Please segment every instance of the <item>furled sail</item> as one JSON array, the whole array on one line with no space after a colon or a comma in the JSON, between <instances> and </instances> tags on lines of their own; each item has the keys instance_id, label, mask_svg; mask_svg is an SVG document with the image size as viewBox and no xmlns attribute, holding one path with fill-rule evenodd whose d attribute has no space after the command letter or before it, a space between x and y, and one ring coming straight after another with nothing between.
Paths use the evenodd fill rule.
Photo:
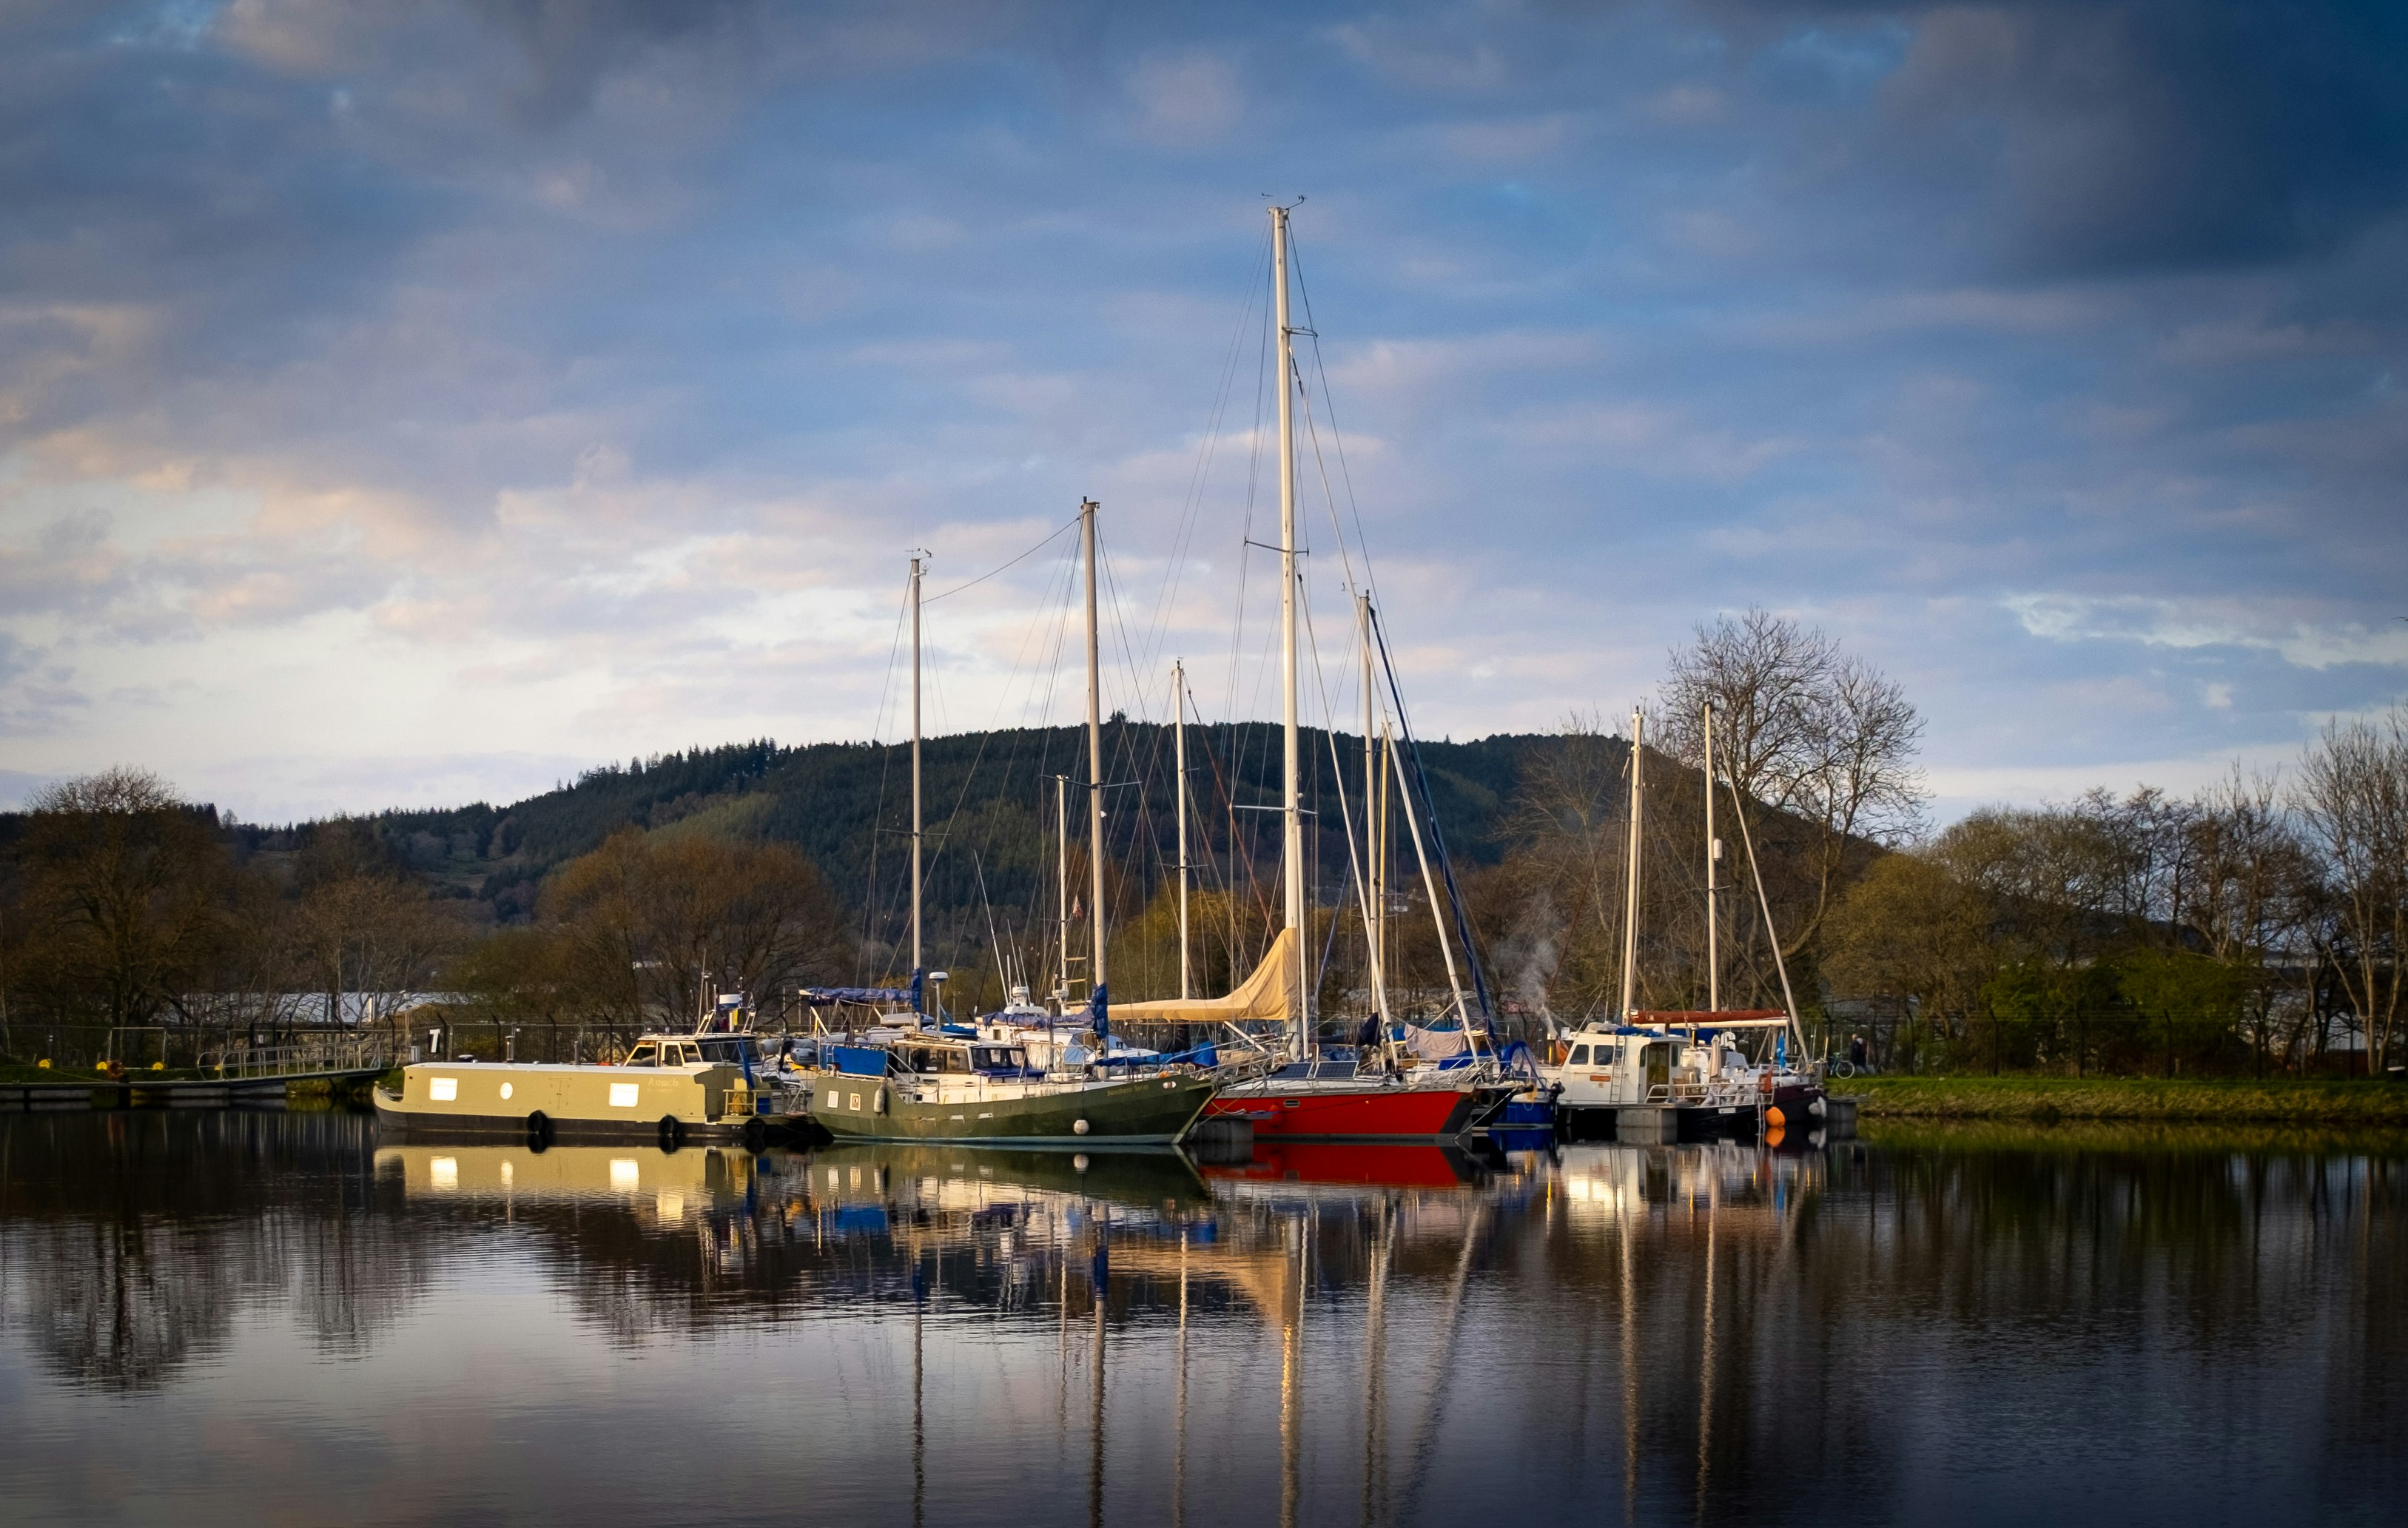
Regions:
<instances>
[{"instance_id":1,"label":"furled sail","mask_svg":"<svg viewBox=\"0 0 2408 1528\"><path fill-rule=\"evenodd\" d=\"M1111 1013L1115 1024L1134 1021L1204 1024L1230 1021L1288 1021L1299 987L1298 935L1294 928L1281 931L1254 971L1226 997L1111 1003Z\"/></svg>"}]
</instances>

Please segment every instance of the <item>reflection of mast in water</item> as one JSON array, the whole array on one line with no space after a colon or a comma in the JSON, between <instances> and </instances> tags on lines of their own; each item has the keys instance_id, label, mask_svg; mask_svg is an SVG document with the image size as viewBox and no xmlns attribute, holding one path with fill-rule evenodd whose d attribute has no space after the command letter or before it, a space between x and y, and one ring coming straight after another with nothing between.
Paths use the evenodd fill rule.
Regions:
<instances>
[{"instance_id":1,"label":"reflection of mast in water","mask_svg":"<svg viewBox=\"0 0 2408 1528\"><path fill-rule=\"evenodd\" d=\"M1187 1436L1187 1362L1189 1299L1188 1264L1189 1233L1183 1224L1181 1231L1179 1279L1179 1307L1176 1357L1177 1364L1174 1429L1174 1467L1172 1518L1173 1528L1183 1528L1184 1485Z\"/></svg>"},{"instance_id":2,"label":"reflection of mast in water","mask_svg":"<svg viewBox=\"0 0 2408 1528\"><path fill-rule=\"evenodd\" d=\"M1106 1333L1109 1280L1109 1241L1105 1225L1097 1223L1092 1274L1094 1307L1091 1372L1091 1458L1089 1486L1090 1524L1099 1528L1103 1519L1105 1445Z\"/></svg>"},{"instance_id":3,"label":"reflection of mast in water","mask_svg":"<svg viewBox=\"0 0 2408 1528\"><path fill-rule=\"evenodd\" d=\"M1310 1216L1289 1225L1296 1253L1292 1261L1292 1296L1283 1301L1283 1329L1280 1425L1282 1475L1280 1521L1283 1528L1296 1528L1300 1483L1300 1403L1303 1311L1311 1220Z\"/></svg>"},{"instance_id":4,"label":"reflection of mast in water","mask_svg":"<svg viewBox=\"0 0 2408 1528\"><path fill-rule=\"evenodd\" d=\"M1385 1288L1392 1254L1393 1204L1385 1198L1380 1200L1369 1276L1366 1332L1365 1454L1362 1515L1365 1527L1387 1518L1384 1484L1384 1318Z\"/></svg>"},{"instance_id":5,"label":"reflection of mast in water","mask_svg":"<svg viewBox=\"0 0 2408 1528\"><path fill-rule=\"evenodd\" d=\"M925 1284L921 1252L915 1241L912 1249L913 1335L913 1451L912 1464L914 1528L920 1528L924 1522L925 1462L924 1393Z\"/></svg>"},{"instance_id":6,"label":"reflection of mast in water","mask_svg":"<svg viewBox=\"0 0 2408 1528\"><path fill-rule=\"evenodd\" d=\"M1068 1370L1068 1249L1060 1246L1057 1239L1055 1262L1057 1282L1057 1467L1066 1463Z\"/></svg>"},{"instance_id":7,"label":"reflection of mast in water","mask_svg":"<svg viewBox=\"0 0 2408 1528\"><path fill-rule=\"evenodd\" d=\"M1635 1521L1639 1463L1640 1414L1640 1378L1637 1347L1636 1305L1634 1287L1635 1263L1632 1240L1632 1196L1625 1194L1619 1207L1618 1240L1620 1256L1619 1279L1623 1428L1625 1449L1624 1464L1625 1521Z\"/></svg>"},{"instance_id":8,"label":"reflection of mast in water","mask_svg":"<svg viewBox=\"0 0 2408 1528\"><path fill-rule=\"evenodd\" d=\"M1462 1309L1475 1252L1491 1207L1484 1200L1468 1221L1448 1300L1445 1331L1438 1350L1425 1402L1423 1417L1415 1434L1412 1451L1412 1472L1407 1487L1407 1500L1420 1501L1436 1449L1448 1380L1454 1371Z\"/></svg>"},{"instance_id":9,"label":"reflection of mast in water","mask_svg":"<svg viewBox=\"0 0 2408 1528\"><path fill-rule=\"evenodd\" d=\"M1718 1181L1710 1178L1707 1185L1707 1235L1704 1280L1695 1499L1696 1521L1704 1522L1712 1443L1712 1424L1715 1378L1715 1290L1716 1278Z\"/></svg>"}]
</instances>

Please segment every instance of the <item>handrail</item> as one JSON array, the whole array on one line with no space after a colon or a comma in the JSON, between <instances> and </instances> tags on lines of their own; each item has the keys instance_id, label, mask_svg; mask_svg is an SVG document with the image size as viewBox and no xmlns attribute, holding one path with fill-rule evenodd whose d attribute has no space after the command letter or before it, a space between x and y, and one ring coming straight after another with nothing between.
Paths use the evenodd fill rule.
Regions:
<instances>
[{"instance_id":1,"label":"handrail","mask_svg":"<svg viewBox=\"0 0 2408 1528\"><path fill-rule=\"evenodd\" d=\"M214 1062L206 1051L198 1060L200 1071L226 1080L262 1079L337 1072L383 1072L392 1066L392 1043L382 1038L360 1037L320 1042L261 1047L228 1047L215 1053Z\"/></svg>"}]
</instances>

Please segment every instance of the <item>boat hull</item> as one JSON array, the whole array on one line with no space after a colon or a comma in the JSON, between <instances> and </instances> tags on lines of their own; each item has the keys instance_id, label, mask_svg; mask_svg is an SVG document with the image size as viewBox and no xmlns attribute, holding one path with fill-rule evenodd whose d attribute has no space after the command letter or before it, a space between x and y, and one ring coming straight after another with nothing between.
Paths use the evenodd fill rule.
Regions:
<instances>
[{"instance_id":1,"label":"boat hull","mask_svg":"<svg viewBox=\"0 0 2408 1528\"><path fill-rule=\"evenodd\" d=\"M758 1121L755 1137L803 1122L800 1116L756 1114L752 1092L738 1068L719 1065L657 1069L575 1065L429 1063L407 1066L400 1093L371 1090L380 1127L408 1134L523 1138L534 1133L561 1142L655 1139L672 1123L677 1137L742 1137Z\"/></svg>"},{"instance_id":2,"label":"boat hull","mask_svg":"<svg viewBox=\"0 0 2408 1528\"><path fill-rule=\"evenodd\" d=\"M889 1078L834 1074L814 1081L811 1119L838 1140L982 1143L1083 1150L1174 1145L1203 1111L1219 1084L1202 1075L1153 1078L1011 1097L986 1097L921 1102Z\"/></svg>"},{"instance_id":3,"label":"boat hull","mask_svg":"<svg viewBox=\"0 0 2408 1528\"><path fill-rule=\"evenodd\" d=\"M1257 1139L1386 1140L1447 1138L1460 1135L1469 1126L1480 1098L1475 1088L1400 1088L1371 1086L1361 1088L1240 1089L1226 1092L1212 1101L1208 1116L1243 1118L1253 1126Z\"/></svg>"}]
</instances>

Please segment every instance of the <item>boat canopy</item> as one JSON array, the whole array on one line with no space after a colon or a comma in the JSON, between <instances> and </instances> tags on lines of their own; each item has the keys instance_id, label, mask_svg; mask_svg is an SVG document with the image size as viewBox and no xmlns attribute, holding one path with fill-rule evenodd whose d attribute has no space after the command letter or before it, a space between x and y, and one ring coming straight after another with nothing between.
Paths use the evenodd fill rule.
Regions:
<instances>
[{"instance_id":1,"label":"boat canopy","mask_svg":"<svg viewBox=\"0 0 2408 1528\"><path fill-rule=\"evenodd\" d=\"M1147 1002L1112 1002L1110 1011L1116 1021L1210 1024L1229 1021L1288 1021L1301 969L1297 955L1299 940L1297 929L1282 929L1256 969L1227 996L1220 998L1169 999Z\"/></svg>"},{"instance_id":2,"label":"boat canopy","mask_svg":"<svg viewBox=\"0 0 2408 1528\"><path fill-rule=\"evenodd\" d=\"M814 987L801 989L798 995L806 1004L849 1004L862 1006L881 1006L913 1003L915 995L910 989L884 988Z\"/></svg>"}]
</instances>

